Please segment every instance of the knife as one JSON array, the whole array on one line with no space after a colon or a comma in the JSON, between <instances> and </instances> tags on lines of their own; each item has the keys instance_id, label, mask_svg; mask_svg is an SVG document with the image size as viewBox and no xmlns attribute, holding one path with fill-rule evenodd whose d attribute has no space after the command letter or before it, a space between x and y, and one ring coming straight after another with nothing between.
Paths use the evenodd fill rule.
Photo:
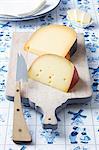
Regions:
<instances>
[{"instance_id":1,"label":"knife","mask_svg":"<svg viewBox=\"0 0 99 150\"><path fill-rule=\"evenodd\" d=\"M13 125L13 137L12 137L14 142L19 144L31 142L32 140L32 139L27 126L25 121L22 109L21 100L21 80L24 84L24 81L26 84L28 80L27 71L27 66L23 57L22 54L18 54L17 57L17 61L16 76L16 88L14 100L14 110Z\"/></svg>"}]
</instances>

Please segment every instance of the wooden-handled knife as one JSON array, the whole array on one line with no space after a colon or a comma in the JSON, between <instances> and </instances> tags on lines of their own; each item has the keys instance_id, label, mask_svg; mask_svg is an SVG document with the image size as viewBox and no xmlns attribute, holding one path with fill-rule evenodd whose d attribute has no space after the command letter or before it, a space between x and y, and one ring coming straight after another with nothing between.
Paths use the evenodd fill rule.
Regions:
<instances>
[{"instance_id":1,"label":"wooden-handled knife","mask_svg":"<svg viewBox=\"0 0 99 150\"><path fill-rule=\"evenodd\" d=\"M15 143L19 143L19 144L23 143L27 143L32 141L31 136L29 132L28 128L25 121L22 109L21 100L21 80L24 84L24 82L26 83L28 79L27 74L27 67L24 59L22 55L21 54L19 55L18 53L17 60L16 76L16 88L14 100L14 111L13 126L13 140Z\"/></svg>"}]
</instances>

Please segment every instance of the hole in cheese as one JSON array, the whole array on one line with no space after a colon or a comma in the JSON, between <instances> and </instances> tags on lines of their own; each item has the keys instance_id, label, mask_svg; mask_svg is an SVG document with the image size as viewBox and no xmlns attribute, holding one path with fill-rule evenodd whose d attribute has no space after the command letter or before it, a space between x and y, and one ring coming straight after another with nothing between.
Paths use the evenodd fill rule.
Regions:
<instances>
[{"instance_id":1,"label":"hole in cheese","mask_svg":"<svg viewBox=\"0 0 99 150\"><path fill-rule=\"evenodd\" d=\"M49 79L53 78L51 77L53 76L49 76Z\"/></svg>"},{"instance_id":2,"label":"hole in cheese","mask_svg":"<svg viewBox=\"0 0 99 150\"><path fill-rule=\"evenodd\" d=\"M64 78L64 81L66 81L66 78Z\"/></svg>"},{"instance_id":3,"label":"hole in cheese","mask_svg":"<svg viewBox=\"0 0 99 150\"><path fill-rule=\"evenodd\" d=\"M36 74L36 77L40 76L38 75L40 74Z\"/></svg>"}]
</instances>

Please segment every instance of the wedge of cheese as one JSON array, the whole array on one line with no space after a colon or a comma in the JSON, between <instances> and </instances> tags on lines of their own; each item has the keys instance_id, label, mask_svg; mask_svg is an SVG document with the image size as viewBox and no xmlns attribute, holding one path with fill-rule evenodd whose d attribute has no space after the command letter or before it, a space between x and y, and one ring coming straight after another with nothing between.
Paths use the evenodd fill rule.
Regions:
<instances>
[{"instance_id":1,"label":"wedge of cheese","mask_svg":"<svg viewBox=\"0 0 99 150\"><path fill-rule=\"evenodd\" d=\"M71 28L66 26L60 25L50 25L42 27L39 29L34 33L32 35L25 45L24 49L27 51L31 52L40 56L44 54L54 54L65 57L67 56L67 58L75 52L77 48L77 35L75 31Z\"/></svg>"},{"instance_id":2,"label":"wedge of cheese","mask_svg":"<svg viewBox=\"0 0 99 150\"><path fill-rule=\"evenodd\" d=\"M29 78L34 79L32 80L36 80L42 83L50 86L56 88L65 92L67 92L72 88L73 88L76 83L77 83L79 78L78 75L77 71L73 64L68 60L60 56L52 54L45 54L47 55L43 55L37 58L33 63L31 67L28 72Z\"/></svg>"}]
</instances>

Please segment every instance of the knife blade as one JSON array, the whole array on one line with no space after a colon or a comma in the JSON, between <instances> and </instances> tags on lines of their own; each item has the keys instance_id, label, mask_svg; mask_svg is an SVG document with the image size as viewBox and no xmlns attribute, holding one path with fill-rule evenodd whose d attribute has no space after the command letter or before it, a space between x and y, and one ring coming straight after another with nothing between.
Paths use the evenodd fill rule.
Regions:
<instances>
[{"instance_id":1,"label":"knife blade","mask_svg":"<svg viewBox=\"0 0 99 150\"><path fill-rule=\"evenodd\" d=\"M17 59L17 64L16 77L16 81L18 81L22 80L23 82L28 81L27 68L27 67L24 57L23 58L22 54L18 54Z\"/></svg>"},{"instance_id":2,"label":"knife blade","mask_svg":"<svg viewBox=\"0 0 99 150\"><path fill-rule=\"evenodd\" d=\"M23 82L23 83L28 81L27 68L27 66L23 57L21 53L20 56L18 53L17 57L17 61L16 76L16 88L14 100L14 110L13 125L13 137L12 137L14 142L19 144L31 142L32 141L31 136L29 132L28 128L25 121L22 109L21 100L21 82Z\"/></svg>"}]
</instances>

